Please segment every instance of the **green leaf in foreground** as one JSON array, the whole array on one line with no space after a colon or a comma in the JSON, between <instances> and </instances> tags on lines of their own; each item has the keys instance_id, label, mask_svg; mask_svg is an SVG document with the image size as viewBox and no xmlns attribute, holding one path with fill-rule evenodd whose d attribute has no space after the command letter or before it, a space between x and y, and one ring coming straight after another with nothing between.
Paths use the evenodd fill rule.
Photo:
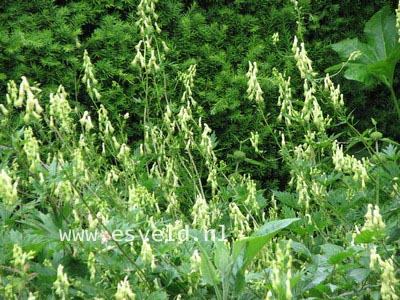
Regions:
<instances>
[{"instance_id":1,"label":"green leaf in foreground","mask_svg":"<svg viewBox=\"0 0 400 300\"><path fill-rule=\"evenodd\" d=\"M332 45L333 50L336 51L342 60L347 62L328 68L327 72L335 71L344 67L346 68L344 75L347 79L361 82L369 86L373 86L377 79L386 85L392 86L395 67L400 58L400 45L398 42L398 34L396 26L396 19L389 7L384 7L373 16L366 24L364 31L366 43L362 42L357 38L347 39ZM354 53L360 54L355 56ZM350 59L351 55L354 58Z\"/></svg>"},{"instance_id":2,"label":"green leaf in foreground","mask_svg":"<svg viewBox=\"0 0 400 300\"><path fill-rule=\"evenodd\" d=\"M234 242L233 247L233 257L234 265L233 263L231 282L235 284L236 290L234 291L238 294L244 285L244 271L246 268L267 242L273 237L280 231L295 222L299 220L299 218L290 218L292 219L287 219L272 221L266 223L262 226L254 233L250 237Z\"/></svg>"},{"instance_id":3,"label":"green leaf in foreground","mask_svg":"<svg viewBox=\"0 0 400 300\"><path fill-rule=\"evenodd\" d=\"M355 237L354 241L357 243L362 244L366 244L374 242L379 240L385 237L385 233L381 232L367 229L362 231Z\"/></svg>"}]
</instances>

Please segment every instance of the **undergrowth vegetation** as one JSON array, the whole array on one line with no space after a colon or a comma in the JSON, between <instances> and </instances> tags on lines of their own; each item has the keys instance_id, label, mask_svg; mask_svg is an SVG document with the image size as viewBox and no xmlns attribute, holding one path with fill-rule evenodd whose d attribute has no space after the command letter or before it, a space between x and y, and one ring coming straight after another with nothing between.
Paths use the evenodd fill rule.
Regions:
<instances>
[{"instance_id":1,"label":"undergrowth vegetation","mask_svg":"<svg viewBox=\"0 0 400 300\"><path fill-rule=\"evenodd\" d=\"M399 299L400 229L400 149L396 137L379 131L379 117L368 120L369 128L359 127L335 78L344 70L346 79L381 81L390 91L387 104L397 108L395 67L400 57L399 47L400 11L386 6L363 23L368 45L356 39L340 41L332 46L344 62L333 68L337 73L329 75L318 71L308 50L308 31L320 27L324 16L311 20L313 6L307 1L159 1L50 1L36 0L19 5L29 13L16 17L17 2L3 1L1 44L7 45L0 58L4 70L0 77L5 83L0 107L0 299L11 299L308 299ZM399 125L400 118L393 114L392 123ZM338 64L338 59L319 69ZM329 9L340 10L335 4Z\"/></svg>"}]
</instances>

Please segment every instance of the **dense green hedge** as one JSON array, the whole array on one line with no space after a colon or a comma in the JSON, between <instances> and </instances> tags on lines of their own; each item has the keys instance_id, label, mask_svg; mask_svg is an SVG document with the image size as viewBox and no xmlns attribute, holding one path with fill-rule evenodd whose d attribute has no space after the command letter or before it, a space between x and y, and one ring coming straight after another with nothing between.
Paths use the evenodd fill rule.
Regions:
<instances>
[{"instance_id":1,"label":"dense green hedge","mask_svg":"<svg viewBox=\"0 0 400 300\"><path fill-rule=\"evenodd\" d=\"M260 128L261 120L255 113L256 108L246 100L245 93L247 80L245 76L249 61L258 61L259 80L265 94L265 114L274 129L276 111L275 100L277 96L274 83L269 80L273 68L284 68L289 75L294 69L294 64L288 59L294 34L301 35L307 41L310 55L315 62L316 69L321 71L339 61L336 54L329 48L330 44L348 37L359 36L366 20L376 11L385 4L395 5L394 1L371 1L366 4L362 1L343 1L335 3L300 1L301 12L299 16L289 1L181 1L169 0L158 3L159 21L163 37L171 50L168 54L164 65L166 89L177 98L182 89L176 89L175 81L179 71L184 71L190 64L197 63L195 98L204 109L203 118L215 131L220 142L218 155L235 165L235 160L230 158L237 149L249 153L249 143L240 144L247 138L249 131L259 131L263 143L260 147L273 162L253 176L259 180L265 188L276 187L276 179L283 177L281 168L273 159L277 150L272 141L271 128ZM143 139L140 132L143 106L140 82L137 78L137 72L130 64L135 53L134 47L140 38L135 25L137 0L115 1L56 1L40 0L19 2L5 0L0 4L3 12L0 16L0 42L3 50L0 54L0 90L4 93L8 79L18 80L23 74L33 81L40 81L45 96L54 91L62 81L77 106L90 107L94 104L79 88L78 82L82 76L81 58L84 48L88 50L94 64L102 95L102 103L110 112L112 120L118 120L122 112L129 112L132 116L128 131L130 142L135 143ZM346 99L351 99L347 104L361 123L361 128L365 129L370 126L370 116L378 120L380 130L386 134L397 138L396 124L390 121L392 116L386 113L391 107L388 101L375 101L389 96L384 89L367 90L354 82L340 81ZM279 32L279 42L273 45L272 34ZM297 27L298 18L304 24L302 28ZM251 165L247 165L246 172L253 172ZM255 155L249 154L251 159L258 159Z\"/></svg>"}]
</instances>

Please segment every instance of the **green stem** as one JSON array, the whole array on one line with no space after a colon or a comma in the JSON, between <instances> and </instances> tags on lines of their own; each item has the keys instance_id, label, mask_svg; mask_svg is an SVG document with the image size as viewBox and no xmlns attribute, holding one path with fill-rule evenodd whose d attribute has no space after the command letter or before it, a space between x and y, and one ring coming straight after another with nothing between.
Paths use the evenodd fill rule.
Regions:
<instances>
[{"instance_id":1,"label":"green stem","mask_svg":"<svg viewBox=\"0 0 400 300\"><path fill-rule=\"evenodd\" d=\"M393 88L392 85L388 84L387 85L388 89L389 88L391 96L392 99L396 108L397 114L400 121L400 108L398 100L396 96Z\"/></svg>"}]
</instances>

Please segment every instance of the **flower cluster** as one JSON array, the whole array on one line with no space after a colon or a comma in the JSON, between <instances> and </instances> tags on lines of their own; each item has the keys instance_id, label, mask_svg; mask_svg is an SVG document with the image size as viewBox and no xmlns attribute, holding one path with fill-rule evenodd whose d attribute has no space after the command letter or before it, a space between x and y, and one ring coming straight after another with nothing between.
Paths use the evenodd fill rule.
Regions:
<instances>
[{"instance_id":1,"label":"flower cluster","mask_svg":"<svg viewBox=\"0 0 400 300\"><path fill-rule=\"evenodd\" d=\"M16 84L14 80L10 80L7 84L7 93L6 98L8 107L9 106L14 105L15 107L21 107L23 103L19 103L18 100L18 89ZM18 106L17 105L18 103Z\"/></svg>"},{"instance_id":2,"label":"flower cluster","mask_svg":"<svg viewBox=\"0 0 400 300\"><path fill-rule=\"evenodd\" d=\"M148 191L146 187L139 185L132 185L128 187L129 198L128 199L129 210L140 209L149 209L154 212L155 209L158 212L160 212L159 206L157 201L153 194Z\"/></svg>"},{"instance_id":3,"label":"flower cluster","mask_svg":"<svg viewBox=\"0 0 400 300\"><path fill-rule=\"evenodd\" d=\"M303 79L307 78L307 76L313 76L316 74L313 70L312 66L312 62L309 58L305 49L305 46L303 42L300 45L300 47L298 47L298 40L296 36L295 36L292 48L293 54L294 52L294 57L297 63L297 66L300 72L301 76L302 80Z\"/></svg>"},{"instance_id":4,"label":"flower cluster","mask_svg":"<svg viewBox=\"0 0 400 300\"><path fill-rule=\"evenodd\" d=\"M255 181L250 178L250 176L244 176L243 179L243 183L245 183L246 184L247 196L245 200L244 199L244 203L248 209L251 209L251 211L258 215L259 211L259 205L257 201L257 196L256 194L257 190Z\"/></svg>"},{"instance_id":5,"label":"flower cluster","mask_svg":"<svg viewBox=\"0 0 400 300\"><path fill-rule=\"evenodd\" d=\"M284 76L275 69L273 70L274 76L277 80L279 88L279 95L277 105L281 107L280 112L278 116L279 123L284 118L286 126L290 126L292 123L292 119L297 118L298 112L294 108L292 102L292 94L290 82L291 78L289 77L285 80Z\"/></svg>"},{"instance_id":6,"label":"flower cluster","mask_svg":"<svg viewBox=\"0 0 400 300\"><path fill-rule=\"evenodd\" d=\"M29 169L31 172L35 172L40 164L41 160L40 161L39 146L38 140L34 137L31 127L27 127L24 132L24 144L23 149L27 157L28 162L30 165Z\"/></svg>"},{"instance_id":7,"label":"flower cluster","mask_svg":"<svg viewBox=\"0 0 400 300\"><path fill-rule=\"evenodd\" d=\"M229 204L229 215L231 220L233 220L233 227L232 225L233 230L232 233L234 237L238 238L242 238L246 236L246 234L250 232L251 230L247 219L240 210L236 203L232 202L230 203Z\"/></svg>"},{"instance_id":8,"label":"flower cluster","mask_svg":"<svg viewBox=\"0 0 400 300\"><path fill-rule=\"evenodd\" d=\"M30 85L26 77L22 75L21 79L22 79L19 89L18 93L18 97L15 97L15 90L12 84L9 87L9 97L7 97L7 101L14 100L14 107L19 108L24 105L24 100L27 100L25 105L26 109L24 119L24 123L28 123L32 117L37 120L40 120L41 118L40 114L43 112L43 108L40 105L37 96L41 91L39 88L31 86Z\"/></svg>"},{"instance_id":9,"label":"flower cluster","mask_svg":"<svg viewBox=\"0 0 400 300\"><path fill-rule=\"evenodd\" d=\"M69 115L72 110L68 102L67 98L67 94L63 86L60 85L58 89L56 94L50 93L50 113L49 111L50 118L50 127L55 129L55 122L59 123L59 130L63 132L69 133L73 133L73 123L72 119Z\"/></svg>"},{"instance_id":10,"label":"flower cluster","mask_svg":"<svg viewBox=\"0 0 400 300\"><path fill-rule=\"evenodd\" d=\"M272 260L271 265L271 271L270 275L272 290L268 291L266 299L268 300L277 299L283 299L287 300L292 299L291 283L292 275L292 269L291 271L292 263L292 257L290 251L290 244L291 242L290 239L285 248L284 248L277 244L276 249L276 257Z\"/></svg>"},{"instance_id":11,"label":"flower cluster","mask_svg":"<svg viewBox=\"0 0 400 300\"><path fill-rule=\"evenodd\" d=\"M400 41L400 2L399 0L398 7L396 10L396 26L398 30L399 38L399 43Z\"/></svg>"},{"instance_id":12,"label":"flower cluster","mask_svg":"<svg viewBox=\"0 0 400 300\"><path fill-rule=\"evenodd\" d=\"M249 68L247 73L246 76L248 79L248 84L247 95L249 100L252 101L254 100L257 104L262 104L264 103L263 92L257 78L257 71L258 73L257 63L255 62L251 63L249 60Z\"/></svg>"},{"instance_id":13,"label":"flower cluster","mask_svg":"<svg viewBox=\"0 0 400 300\"><path fill-rule=\"evenodd\" d=\"M35 252L31 251L27 252L23 252L22 248L19 245L15 244L14 243L13 252L13 266L19 269L23 269L26 267L26 263L30 260L34 258Z\"/></svg>"},{"instance_id":14,"label":"flower cluster","mask_svg":"<svg viewBox=\"0 0 400 300\"><path fill-rule=\"evenodd\" d=\"M139 17L138 21L134 24L140 28L140 32L142 35L149 34L153 33L155 31L158 33L162 32L157 23L158 18L158 14L155 11L155 5L157 1L155 0L141 0L137 8L138 8L137 14Z\"/></svg>"},{"instance_id":15,"label":"flower cluster","mask_svg":"<svg viewBox=\"0 0 400 300\"><path fill-rule=\"evenodd\" d=\"M272 41L273 45L276 45L279 41L279 32L275 32L272 36Z\"/></svg>"},{"instance_id":16,"label":"flower cluster","mask_svg":"<svg viewBox=\"0 0 400 300\"><path fill-rule=\"evenodd\" d=\"M196 106L197 103L195 101L192 95L192 89L194 85L194 78L196 74L196 65L190 65L190 66L187 72L179 72L178 77L183 84L184 84L185 90L182 95L181 100L184 103L188 101L190 101L191 105Z\"/></svg>"},{"instance_id":17,"label":"flower cluster","mask_svg":"<svg viewBox=\"0 0 400 300\"><path fill-rule=\"evenodd\" d=\"M6 205L12 205L17 202L18 197L17 193L17 189L18 181L17 179L14 183L12 183L12 179L4 169L2 169L0 173L0 197L2 200Z\"/></svg>"},{"instance_id":18,"label":"flower cluster","mask_svg":"<svg viewBox=\"0 0 400 300\"><path fill-rule=\"evenodd\" d=\"M332 159L335 166L335 170L339 172L344 172L349 174L353 174L353 179L356 181L360 181L362 188L365 188L365 184L369 177L366 168L368 164L368 161L364 159L361 161L357 160L354 156L351 156L347 154L345 155L343 151L343 146L339 146L337 142L335 141L332 146L333 156L332 154Z\"/></svg>"},{"instance_id":19,"label":"flower cluster","mask_svg":"<svg viewBox=\"0 0 400 300\"><path fill-rule=\"evenodd\" d=\"M383 300L398 300L399 298L396 289L398 285L398 279L396 278L393 259L391 258L384 260L381 257L377 252L375 247L371 249L370 256L370 270L376 270L380 272L381 286L380 292Z\"/></svg>"},{"instance_id":20,"label":"flower cluster","mask_svg":"<svg viewBox=\"0 0 400 300\"><path fill-rule=\"evenodd\" d=\"M114 128L111 123L108 117L108 112L102 104L100 104L100 108L98 111L98 122L99 130L103 133L105 137L110 135L114 133Z\"/></svg>"},{"instance_id":21,"label":"flower cluster","mask_svg":"<svg viewBox=\"0 0 400 300\"><path fill-rule=\"evenodd\" d=\"M206 159L206 162L207 166L211 166L212 164L216 163L217 159L214 153L213 148L212 141L210 136L211 130L208 125L204 123L203 125L204 127L203 131L201 135L201 140L199 146L199 148L201 152ZM200 122L199 126L200 128L202 124Z\"/></svg>"},{"instance_id":22,"label":"flower cluster","mask_svg":"<svg viewBox=\"0 0 400 300\"><path fill-rule=\"evenodd\" d=\"M88 256L88 259L87 264L90 275L90 280L94 280L96 275L96 263L95 254L94 256L93 252L90 252Z\"/></svg>"},{"instance_id":23,"label":"flower cluster","mask_svg":"<svg viewBox=\"0 0 400 300\"><path fill-rule=\"evenodd\" d=\"M152 249L147 238L145 238L144 240L143 238L142 244L140 256L142 261L143 262L150 265L151 267L151 269L155 269L156 265L155 264L155 257L154 257Z\"/></svg>"},{"instance_id":24,"label":"flower cluster","mask_svg":"<svg viewBox=\"0 0 400 300\"><path fill-rule=\"evenodd\" d=\"M343 109L344 104L343 95L340 91L340 86L339 84L336 88L330 78L329 74L326 74L326 76L324 80L324 87L326 91L329 91L330 95L330 99L335 109L339 110Z\"/></svg>"},{"instance_id":25,"label":"flower cluster","mask_svg":"<svg viewBox=\"0 0 400 300\"><path fill-rule=\"evenodd\" d=\"M57 272L57 277L56 281L53 283L55 290L56 294L60 297L60 299L64 300L68 299L68 294L70 283L67 274L63 272L64 266L60 264L58 267Z\"/></svg>"},{"instance_id":26,"label":"flower cluster","mask_svg":"<svg viewBox=\"0 0 400 300\"><path fill-rule=\"evenodd\" d=\"M304 81L304 95L305 99L304 101L304 105L301 112L301 119L308 123L311 117L314 124L320 132L324 132L326 125L329 125L330 121L330 118L324 118L321 108L315 95L316 90L315 85L312 81L311 84L306 78Z\"/></svg>"},{"instance_id":27,"label":"flower cluster","mask_svg":"<svg viewBox=\"0 0 400 300\"><path fill-rule=\"evenodd\" d=\"M192 295L194 291L197 287L198 286L201 274L201 257L197 249L196 248L190 258L190 270L188 278L190 283L189 292L187 294Z\"/></svg>"},{"instance_id":28,"label":"flower cluster","mask_svg":"<svg viewBox=\"0 0 400 300\"><path fill-rule=\"evenodd\" d=\"M153 40L155 36L155 33L160 34L161 30L157 23L158 16L155 10L155 3L158 1L152 0L141 0L138 6L137 14L139 18L135 25L139 27L140 33L142 36L142 38L135 47L137 52L135 57L131 64L135 66L139 65L141 69L145 71L149 74L155 71L160 71L160 58L157 62L156 53L159 50L154 49L153 45ZM161 43L166 53L169 49L163 40Z\"/></svg>"},{"instance_id":29,"label":"flower cluster","mask_svg":"<svg viewBox=\"0 0 400 300\"><path fill-rule=\"evenodd\" d=\"M122 281L118 283L117 290L115 297L116 300L134 300L136 299L136 295L135 294L132 290L129 283L128 278L128 276L126 276Z\"/></svg>"},{"instance_id":30,"label":"flower cluster","mask_svg":"<svg viewBox=\"0 0 400 300\"><path fill-rule=\"evenodd\" d=\"M250 140L251 144L254 149L256 153L260 153L260 151L258 147L259 143L259 136L258 132L251 132L250 135L251 133Z\"/></svg>"},{"instance_id":31,"label":"flower cluster","mask_svg":"<svg viewBox=\"0 0 400 300\"><path fill-rule=\"evenodd\" d=\"M193 220L192 224L196 227L201 230L206 230L209 228L210 224L210 218L209 207L206 201L203 196L199 194L196 198L196 201L193 207L191 215L192 215L193 219Z\"/></svg>"},{"instance_id":32,"label":"flower cluster","mask_svg":"<svg viewBox=\"0 0 400 300\"><path fill-rule=\"evenodd\" d=\"M365 223L361 231L369 230L377 233L378 236L384 236L383 230L384 230L386 226L382 219L382 217L380 213L379 208L377 205L373 206L372 204L368 204L368 208L367 212L365 216Z\"/></svg>"},{"instance_id":33,"label":"flower cluster","mask_svg":"<svg viewBox=\"0 0 400 300\"><path fill-rule=\"evenodd\" d=\"M85 111L82 117L79 121L82 126L83 129L87 132L94 128L91 118L91 117L88 112L89 111Z\"/></svg>"},{"instance_id":34,"label":"flower cluster","mask_svg":"<svg viewBox=\"0 0 400 300\"><path fill-rule=\"evenodd\" d=\"M101 96L96 87L95 87L98 83L98 82L94 75L94 71L92 63L87 51L88 50L85 50L83 59L84 63L83 65L84 69L84 75L82 78L82 82L86 85L87 91L92 99L94 100L95 99L100 100Z\"/></svg>"},{"instance_id":35,"label":"flower cluster","mask_svg":"<svg viewBox=\"0 0 400 300\"><path fill-rule=\"evenodd\" d=\"M72 154L73 158L73 164L72 171L74 178L78 178L84 182L88 182L89 180L89 176L88 171L86 168L81 149L75 149Z\"/></svg>"}]
</instances>

